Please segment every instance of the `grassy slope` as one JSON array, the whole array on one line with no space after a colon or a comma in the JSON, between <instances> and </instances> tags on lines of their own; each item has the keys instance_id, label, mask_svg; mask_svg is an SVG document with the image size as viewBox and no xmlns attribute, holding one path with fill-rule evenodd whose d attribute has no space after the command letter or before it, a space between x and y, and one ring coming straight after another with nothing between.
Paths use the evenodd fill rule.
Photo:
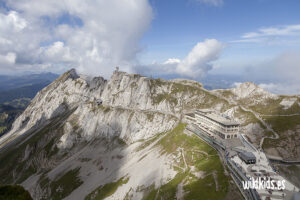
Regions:
<instances>
[{"instance_id":1,"label":"grassy slope","mask_svg":"<svg viewBox=\"0 0 300 200\"><path fill-rule=\"evenodd\" d=\"M0 186L0 199L3 200L32 200L32 199L28 191L25 190L22 186L16 185L2 185L4 186Z\"/></svg>"},{"instance_id":2,"label":"grassy slope","mask_svg":"<svg viewBox=\"0 0 300 200\"><path fill-rule=\"evenodd\" d=\"M178 172L174 178L164 185L155 189L154 186L145 195L144 199L175 199L178 184L182 183L185 192L184 199L223 199L226 195L228 190L229 178L224 173L224 169L220 161L216 151L209 146L197 137L188 135L183 133L186 124L179 124L176 128L166 134L157 144L161 149L161 154L171 154L178 155L178 148L182 148L187 165L186 169L182 155L179 162L175 162L173 166ZM195 171L199 172L201 171L205 173L204 177L200 179L196 177L191 169L192 165ZM218 191L216 193L216 183L212 174L215 173L218 187Z\"/></svg>"},{"instance_id":3,"label":"grassy slope","mask_svg":"<svg viewBox=\"0 0 300 200\"><path fill-rule=\"evenodd\" d=\"M121 178L115 182L109 183L104 185L97 188L92 192L86 196L85 200L100 200L104 199L109 196L110 196L115 193L115 192L118 188L120 186L127 183L129 180L129 178L123 177Z\"/></svg>"},{"instance_id":4,"label":"grassy slope","mask_svg":"<svg viewBox=\"0 0 300 200\"><path fill-rule=\"evenodd\" d=\"M153 184L147 188L142 187L138 189L144 193L144 199L175 199L178 185L182 183L185 194L184 199L224 199L228 192L230 178L224 174L224 169L220 161L216 151L204 142L194 135L190 136L184 133L183 134L186 124L181 123L171 131L159 134L151 139L145 141L137 150L145 148L151 144L157 142L153 148L159 148L162 154L172 155L176 156L180 151L184 154L185 162L181 153L181 155L178 162L174 161L173 168L177 171L177 175L167 183L158 188ZM94 199L103 199L115 193L119 187L128 182L129 178L127 177L123 177L118 180L98 187L92 192L86 196L85 200ZM193 174L196 172L203 172L203 178L198 178ZM187 166L184 165L186 161Z\"/></svg>"},{"instance_id":5,"label":"grassy slope","mask_svg":"<svg viewBox=\"0 0 300 200\"><path fill-rule=\"evenodd\" d=\"M71 170L66 173L60 177L50 183L51 193L51 198L54 200L58 200L63 198L67 196L74 190L82 184L83 182L80 180L79 175L80 168L76 168L76 169Z\"/></svg>"},{"instance_id":6,"label":"grassy slope","mask_svg":"<svg viewBox=\"0 0 300 200\"><path fill-rule=\"evenodd\" d=\"M223 107L228 107L229 103L225 100L218 97L203 89L200 84L189 85L183 84L185 82L180 83L168 81L166 81L159 79L150 79L149 88L150 86L151 96L153 104L159 104L164 101L168 102L173 106L179 106L179 101L182 100L182 108L187 109L204 108L216 106L218 104L223 104ZM158 92L158 88L167 88L167 92ZM200 98L194 98L193 100L189 100L194 97L197 96ZM184 100L180 98L186 97Z\"/></svg>"},{"instance_id":7,"label":"grassy slope","mask_svg":"<svg viewBox=\"0 0 300 200\"><path fill-rule=\"evenodd\" d=\"M300 113L300 107L298 103L297 103L298 101L295 102L290 108L286 109L284 109L284 106L280 105L281 101L285 98L288 98L285 96L279 96L279 98L277 99L269 99L263 102L264 103L257 104L250 106L250 108L258 113L266 115L285 115L297 113Z\"/></svg>"},{"instance_id":8,"label":"grassy slope","mask_svg":"<svg viewBox=\"0 0 300 200\"><path fill-rule=\"evenodd\" d=\"M0 152L0 176L4 178L0 178L0 184L4 184L21 183L33 174L37 172L37 170L41 171L47 169L43 169L35 162L33 162L33 159L40 156L46 156L49 160L54 154L56 156L57 148L54 144L58 141L53 141L58 139L60 137L54 137L62 133L59 127L61 122L66 119L69 115L71 111L66 113L60 117L55 117L52 122L36 132L31 134L30 138L19 145L13 145L18 147L16 148L8 148ZM23 157L27 146L33 149L32 153L27 160L23 161Z\"/></svg>"},{"instance_id":9,"label":"grassy slope","mask_svg":"<svg viewBox=\"0 0 300 200\"><path fill-rule=\"evenodd\" d=\"M294 148L300 148L299 137L296 133L287 135L285 131L291 130L295 131L299 127L300 123L300 115L290 116L279 116L282 115L291 115L300 113L300 104L299 98L295 97L290 97L282 95L277 99L268 99L264 101L258 101L261 97L254 98L250 99L246 98L238 101L238 104L242 105L247 108L252 110L260 115L260 117L276 131L279 135L279 139L271 139L267 138L264 140L263 147L264 149L280 147L290 152L290 149L286 147L290 139L296 142ZM245 120L241 126L245 126L250 123L259 123L261 127L265 130L264 133L267 136L275 136L272 132L267 130L265 126L250 112L244 111L239 108L235 115L236 118L245 119ZM295 98L297 99L293 105L289 109L284 109L284 106L280 105L281 101L286 98ZM233 98L234 95L229 90L219 91L219 92L223 97L228 98Z\"/></svg>"},{"instance_id":10,"label":"grassy slope","mask_svg":"<svg viewBox=\"0 0 300 200\"><path fill-rule=\"evenodd\" d=\"M300 166L295 166L297 165L292 166L282 165L278 165L276 166L279 170L280 174L281 174L293 183L299 188L300 186L300 181L299 177L300 171Z\"/></svg>"},{"instance_id":11,"label":"grassy slope","mask_svg":"<svg viewBox=\"0 0 300 200\"><path fill-rule=\"evenodd\" d=\"M22 113L26 106L25 107L21 107L19 108L8 105L6 105L0 104L0 136L5 133L9 130L13 122L17 117L18 115Z\"/></svg>"},{"instance_id":12,"label":"grassy slope","mask_svg":"<svg viewBox=\"0 0 300 200\"><path fill-rule=\"evenodd\" d=\"M44 193L44 198L42 199L49 199L49 196L51 196L51 199L56 200L62 199L67 196L74 190L78 187L83 183L79 176L80 171L80 167L76 168L68 171L63 174L58 175L55 179L51 181L45 174L40 175L39 184ZM47 193L50 192L50 194Z\"/></svg>"},{"instance_id":13,"label":"grassy slope","mask_svg":"<svg viewBox=\"0 0 300 200\"><path fill-rule=\"evenodd\" d=\"M271 125L274 130L279 134L279 138L277 139L265 139L263 147L266 148L276 147L280 147L285 148L286 146L286 142L290 140L290 139L295 142L299 141L299 135L295 132L292 134L287 134L286 131L289 130L296 130L296 129L300 124L300 116L269 116L263 118L267 123ZM299 146L297 147L300 148L300 143L295 143Z\"/></svg>"}]
</instances>

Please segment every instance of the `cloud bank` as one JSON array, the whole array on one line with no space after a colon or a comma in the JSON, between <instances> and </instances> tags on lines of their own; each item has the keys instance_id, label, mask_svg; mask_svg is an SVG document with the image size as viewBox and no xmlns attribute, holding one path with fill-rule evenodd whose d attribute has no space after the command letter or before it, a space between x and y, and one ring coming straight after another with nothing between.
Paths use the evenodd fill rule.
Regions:
<instances>
[{"instance_id":1,"label":"cloud bank","mask_svg":"<svg viewBox=\"0 0 300 200\"><path fill-rule=\"evenodd\" d=\"M8 68L11 70L20 69L24 70L59 69L64 70L71 67L75 67L79 72L108 77L115 66L119 65L124 70L131 71L130 65L135 62L136 54L142 50L139 44L141 38L150 25L152 20L152 9L147 0L131 0L127 1L123 0L89 0L85 1L77 0L56 0L46 1L42 3L38 0L8 0L4 2L8 10L0 9L0 68L2 71Z\"/></svg>"},{"instance_id":2,"label":"cloud bank","mask_svg":"<svg viewBox=\"0 0 300 200\"><path fill-rule=\"evenodd\" d=\"M295 24L297 25L288 25L280 27L274 27L262 28L257 31L258 32L252 32L246 33L241 37L246 39L249 38L253 38L271 36L285 36L296 35L300 35L300 24Z\"/></svg>"},{"instance_id":3,"label":"cloud bank","mask_svg":"<svg viewBox=\"0 0 300 200\"><path fill-rule=\"evenodd\" d=\"M240 39L234 40L229 43L261 43L265 44L282 45L296 45L300 44L300 24L294 24L292 25L274 26L262 28L258 29L257 31L249 32L242 34Z\"/></svg>"},{"instance_id":4,"label":"cloud bank","mask_svg":"<svg viewBox=\"0 0 300 200\"><path fill-rule=\"evenodd\" d=\"M260 64L256 66L251 66L247 68L244 74L245 78L249 79L254 82L259 83L260 86L274 93L279 94L300 94L300 80L299 76L300 72L300 51L288 51L281 54L270 60Z\"/></svg>"},{"instance_id":5,"label":"cloud bank","mask_svg":"<svg viewBox=\"0 0 300 200\"><path fill-rule=\"evenodd\" d=\"M139 73L147 75L162 76L176 76L195 79L199 79L206 75L207 72L211 70L213 65L213 61L218 59L224 47L224 45L220 42L215 39L206 39L205 41L197 43L187 55L184 59L181 60L177 58L170 58L162 63L154 63L150 65L140 66L136 66L135 70Z\"/></svg>"}]
</instances>

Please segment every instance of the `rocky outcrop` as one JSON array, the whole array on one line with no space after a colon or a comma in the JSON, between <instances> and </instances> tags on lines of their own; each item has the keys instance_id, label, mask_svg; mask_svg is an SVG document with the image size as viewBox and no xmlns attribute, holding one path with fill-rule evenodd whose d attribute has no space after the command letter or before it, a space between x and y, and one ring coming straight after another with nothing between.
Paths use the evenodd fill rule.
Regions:
<instances>
[{"instance_id":1,"label":"rocky outcrop","mask_svg":"<svg viewBox=\"0 0 300 200\"><path fill-rule=\"evenodd\" d=\"M82 131L81 135L83 139L90 140L95 137L108 137L117 135L129 142L148 138L159 132L163 132L172 128L178 120L176 116L175 109L166 102L162 102L159 104L154 104L152 96L154 91L151 91L151 80L148 78L129 74L122 72L114 72L110 80L107 81L100 77L96 77L91 79L77 75L76 71L72 69L64 74L47 87L38 93L24 112L14 123L10 132L0 139L2 145L23 134L36 128L43 126L43 124L68 110L74 110L74 112L70 117L74 126L79 126ZM102 99L103 105L96 104L98 99ZM64 141L67 142L65 138L73 138L64 136ZM162 90L167 90L167 88L159 88Z\"/></svg>"},{"instance_id":2,"label":"rocky outcrop","mask_svg":"<svg viewBox=\"0 0 300 200\"><path fill-rule=\"evenodd\" d=\"M189 145L185 146L186 150L178 150L175 143L186 137L182 135L175 137L168 131L175 128L180 121L184 113L200 108L213 108L242 122L247 133L258 132L251 137L258 143L263 136L265 131L258 118L249 106L259 102L266 104L265 99L276 99L277 97L250 83L245 83L234 89L228 90L206 91L199 82L180 79L171 80L153 79L135 74L115 71L109 81L99 77L91 77L77 74L75 70L70 70L61 76L51 84L39 92L24 112L14 123L10 132L0 139L0 147L6 146L0 150L0 174L5 175L0 183L19 183L26 187L36 199L40 199L44 196L48 197L53 195L53 191L58 191L56 195L61 195L59 186L55 184L60 181L61 174L74 175L74 192L64 194L68 199L83 198L86 194L93 193L95 188L104 184L129 179L129 184L125 184L112 198L122 199L128 195L135 199L141 199L150 190L157 189L178 174L172 166L176 161L180 169L186 169L187 162L181 163L177 158L185 152L189 153L182 158L190 159L190 150ZM168 133L168 142L162 142L164 133ZM166 145L163 152L157 143ZM151 170L145 171L150 164ZM190 138L190 142L196 138ZM183 145L195 143L183 143ZM79 188L77 184L82 184Z\"/></svg>"},{"instance_id":3,"label":"rocky outcrop","mask_svg":"<svg viewBox=\"0 0 300 200\"><path fill-rule=\"evenodd\" d=\"M252 98L259 97L263 99L267 99L269 98L274 99L278 98L277 95L270 93L266 91L262 88L251 82L244 82L246 83L242 83L238 84L236 88L231 89L232 92L236 97L238 99Z\"/></svg>"},{"instance_id":4,"label":"rocky outcrop","mask_svg":"<svg viewBox=\"0 0 300 200\"><path fill-rule=\"evenodd\" d=\"M89 141L92 137L108 136L117 131L121 138L129 142L147 138L158 132L162 132L168 130L174 126L184 111L197 107L201 107L201 104L209 104L213 107L215 106L221 109L226 102L218 99L207 91L202 88L202 85L194 81L182 80L177 79L168 81L160 79L153 79L134 74L128 74L124 72L115 71L109 81L107 81L100 77L90 77L79 75L72 69L61 76L51 84L38 93L24 112L14 123L10 132L0 139L0 144L2 146L17 137L25 133L40 127L45 123L68 110L74 110L74 115L79 115L77 124L83 130L82 137ZM102 105L96 105L99 98L103 102Z\"/></svg>"}]
</instances>

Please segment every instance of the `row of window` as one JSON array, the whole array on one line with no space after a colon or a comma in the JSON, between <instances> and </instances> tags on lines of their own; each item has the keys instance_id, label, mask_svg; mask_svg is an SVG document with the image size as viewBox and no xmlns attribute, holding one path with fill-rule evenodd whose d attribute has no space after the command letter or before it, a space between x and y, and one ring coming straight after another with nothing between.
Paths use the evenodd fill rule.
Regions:
<instances>
[{"instance_id":1,"label":"row of window","mask_svg":"<svg viewBox=\"0 0 300 200\"><path fill-rule=\"evenodd\" d=\"M214 129L220 130L220 131L228 133L229 132L237 132L239 131L239 127L237 126L238 127L230 126L235 128L230 128L224 127L224 126L205 117L200 115L196 115L198 116L199 119L200 117L200 122L202 121L207 125Z\"/></svg>"}]
</instances>

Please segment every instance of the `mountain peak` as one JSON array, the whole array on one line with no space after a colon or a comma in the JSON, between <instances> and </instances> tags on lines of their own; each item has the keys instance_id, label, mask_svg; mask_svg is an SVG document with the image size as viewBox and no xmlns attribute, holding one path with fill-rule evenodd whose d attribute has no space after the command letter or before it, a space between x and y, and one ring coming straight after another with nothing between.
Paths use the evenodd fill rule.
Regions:
<instances>
[{"instance_id":1,"label":"mountain peak","mask_svg":"<svg viewBox=\"0 0 300 200\"><path fill-rule=\"evenodd\" d=\"M75 79L79 78L81 76L79 76L74 68L73 68L68 71L64 73L55 80L55 82L63 82L70 78L74 80Z\"/></svg>"},{"instance_id":2,"label":"mountain peak","mask_svg":"<svg viewBox=\"0 0 300 200\"><path fill-rule=\"evenodd\" d=\"M254 96L262 96L266 98L276 98L277 96L277 95L270 93L266 91L265 90L254 83L252 82L245 82L243 83L235 83L236 87L236 88L231 89L231 90L239 99L246 98Z\"/></svg>"}]
</instances>

